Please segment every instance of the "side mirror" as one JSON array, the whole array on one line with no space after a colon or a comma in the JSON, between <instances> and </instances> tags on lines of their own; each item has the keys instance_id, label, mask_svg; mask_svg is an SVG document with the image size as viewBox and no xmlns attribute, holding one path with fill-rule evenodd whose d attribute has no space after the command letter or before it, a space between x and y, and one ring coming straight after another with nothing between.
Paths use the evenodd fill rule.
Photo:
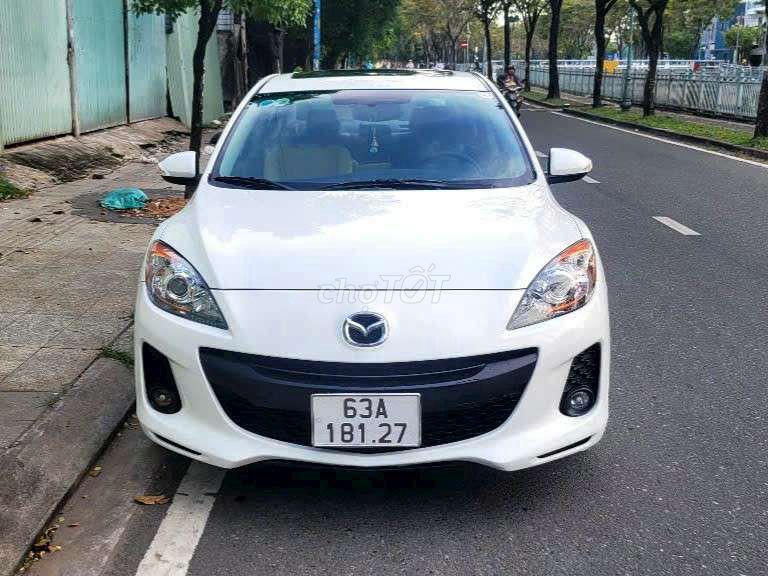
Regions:
<instances>
[{"instance_id":1,"label":"side mirror","mask_svg":"<svg viewBox=\"0 0 768 576\"><path fill-rule=\"evenodd\" d=\"M581 153L572 150L560 148L551 148L549 156L549 160L548 183L553 184L576 181L580 180L591 172L593 167L592 161Z\"/></svg>"},{"instance_id":2,"label":"side mirror","mask_svg":"<svg viewBox=\"0 0 768 576\"><path fill-rule=\"evenodd\" d=\"M197 184L200 178L196 171L196 154L192 150L174 154L159 163L162 178L166 181L174 184L188 186Z\"/></svg>"}]
</instances>

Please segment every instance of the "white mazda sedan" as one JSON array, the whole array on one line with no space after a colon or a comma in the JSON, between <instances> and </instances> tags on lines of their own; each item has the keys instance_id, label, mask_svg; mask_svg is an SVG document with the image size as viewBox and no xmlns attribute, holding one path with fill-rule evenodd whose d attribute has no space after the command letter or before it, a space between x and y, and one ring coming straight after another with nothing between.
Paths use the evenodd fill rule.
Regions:
<instances>
[{"instance_id":1,"label":"white mazda sedan","mask_svg":"<svg viewBox=\"0 0 768 576\"><path fill-rule=\"evenodd\" d=\"M480 75L447 71L386 70L303 73L265 77L236 110L199 177L193 152L175 154L161 164L162 175L171 182L198 186L188 207L159 227L148 250L137 298L135 321L137 409L144 430L158 445L226 469L271 459L365 468L465 460L509 471L541 464L587 449L600 441L608 420L610 343L607 289L600 258L587 226L556 203L548 185L581 179L591 170L591 161L575 151L552 149L546 169L541 166L515 115L495 87Z\"/></svg>"}]
</instances>

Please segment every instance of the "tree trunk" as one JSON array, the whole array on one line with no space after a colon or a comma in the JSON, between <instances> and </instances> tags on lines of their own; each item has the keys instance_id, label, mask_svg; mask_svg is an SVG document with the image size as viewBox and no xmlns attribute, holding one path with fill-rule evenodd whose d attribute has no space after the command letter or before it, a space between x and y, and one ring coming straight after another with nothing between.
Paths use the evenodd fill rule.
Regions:
<instances>
[{"instance_id":1,"label":"tree trunk","mask_svg":"<svg viewBox=\"0 0 768 576\"><path fill-rule=\"evenodd\" d=\"M646 117L655 115L655 104L658 62L662 47L663 31L663 11L657 11L652 29L646 16L644 22L641 17L641 25L648 53L649 63L649 67L644 89L643 115Z\"/></svg>"},{"instance_id":2,"label":"tree trunk","mask_svg":"<svg viewBox=\"0 0 768 576\"><path fill-rule=\"evenodd\" d=\"M656 83L657 67L659 55L658 46L649 46L649 67L644 89L643 115L646 117L655 115L655 105Z\"/></svg>"},{"instance_id":3,"label":"tree trunk","mask_svg":"<svg viewBox=\"0 0 768 576\"><path fill-rule=\"evenodd\" d=\"M550 0L551 16L549 38L549 86L547 99L559 99L561 95L559 82L558 59L558 46L562 0Z\"/></svg>"},{"instance_id":4,"label":"tree trunk","mask_svg":"<svg viewBox=\"0 0 768 576\"><path fill-rule=\"evenodd\" d=\"M199 28L193 58L193 90L191 124L190 150L196 152L196 173L200 174L200 159L202 146L204 77L205 73L205 56L208 43L215 29L219 14L221 10L223 0L201 0L200 5L200 11ZM190 198L194 191L187 189L184 196Z\"/></svg>"},{"instance_id":5,"label":"tree trunk","mask_svg":"<svg viewBox=\"0 0 768 576\"><path fill-rule=\"evenodd\" d=\"M526 32L525 59L525 69L524 90L528 93L531 89L530 79L531 65L531 61L532 47L534 34L533 30L530 32Z\"/></svg>"},{"instance_id":6,"label":"tree trunk","mask_svg":"<svg viewBox=\"0 0 768 576\"><path fill-rule=\"evenodd\" d=\"M492 43L490 27L490 20L484 17L483 22L485 36L486 50L487 54L486 57L486 74L489 79L493 80L492 48Z\"/></svg>"},{"instance_id":7,"label":"tree trunk","mask_svg":"<svg viewBox=\"0 0 768 576\"><path fill-rule=\"evenodd\" d=\"M504 6L504 61L505 71L511 62L511 41L510 10L510 6L506 4Z\"/></svg>"},{"instance_id":8,"label":"tree trunk","mask_svg":"<svg viewBox=\"0 0 768 576\"><path fill-rule=\"evenodd\" d=\"M768 69L764 71L761 91L758 103L758 112L755 135L756 138L768 138ZM766 34L766 50L764 60L768 59L768 34Z\"/></svg>"},{"instance_id":9,"label":"tree trunk","mask_svg":"<svg viewBox=\"0 0 768 576\"><path fill-rule=\"evenodd\" d=\"M602 90L606 50L605 21L606 13L602 3L598 1L595 25L596 55L596 63L593 92L593 108L598 108L602 106Z\"/></svg>"}]
</instances>

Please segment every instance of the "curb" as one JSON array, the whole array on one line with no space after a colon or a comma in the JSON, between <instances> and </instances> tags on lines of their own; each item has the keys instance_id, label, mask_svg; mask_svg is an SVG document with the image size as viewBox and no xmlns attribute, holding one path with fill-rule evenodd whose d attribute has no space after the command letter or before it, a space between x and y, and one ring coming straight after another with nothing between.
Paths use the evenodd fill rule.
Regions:
<instances>
[{"instance_id":1,"label":"curb","mask_svg":"<svg viewBox=\"0 0 768 576\"><path fill-rule=\"evenodd\" d=\"M560 105L553 104L545 101L541 101L532 99L525 99L525 103L535 106L539 106L545 108L556 110L562 110L567 109Z\"/></svg>"},{"instance_id":2,"label":"curb","mask_svg":"<svg viewBox=\"0 0 768 576\"><path fill-rule=\"evenodd\" d=\"M762 160L768 160L768 151L765 151L720 141L698 136L681 134L664 129L649 127L629 122L611 119L570 108L562 108L561 111L566 114L604 124L617 126L666 138L671 140L675 140L698 145L717 148L741 154Z\"/></svg>"},{"instance_id":3,"label":"curb","mask_svg":"<svg viewBox=\"0 0 768 576\"><path fill-rule=\"evenodd\" d=\"M39 534L43 531L61 503L86 472L128 413L134 402L134 386L132 370L117 361L102 357L97 359L78 379L69 392L26 433L22 442L0 456L0 576L12 576Z\"/></svg>"}]
</instances>

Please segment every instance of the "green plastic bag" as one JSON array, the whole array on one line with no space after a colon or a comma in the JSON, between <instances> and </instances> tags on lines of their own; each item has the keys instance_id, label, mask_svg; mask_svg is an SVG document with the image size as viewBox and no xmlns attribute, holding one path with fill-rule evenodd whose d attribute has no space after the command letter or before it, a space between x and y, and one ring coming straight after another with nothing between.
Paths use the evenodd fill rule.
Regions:
<instances>
[{"instance_id":1,"label":"green plastic bag","mask_svg":"<svg viewBox=\"0 0 768 576\"><path fill-rule=\"evenodd\" d=\"M116 189L108 193L101 201L101 206L108 209L119 210L142 209L149 200L147 196L142 190L135 188L124 188L120 189Z\"/></svg>"}]
</instances>

